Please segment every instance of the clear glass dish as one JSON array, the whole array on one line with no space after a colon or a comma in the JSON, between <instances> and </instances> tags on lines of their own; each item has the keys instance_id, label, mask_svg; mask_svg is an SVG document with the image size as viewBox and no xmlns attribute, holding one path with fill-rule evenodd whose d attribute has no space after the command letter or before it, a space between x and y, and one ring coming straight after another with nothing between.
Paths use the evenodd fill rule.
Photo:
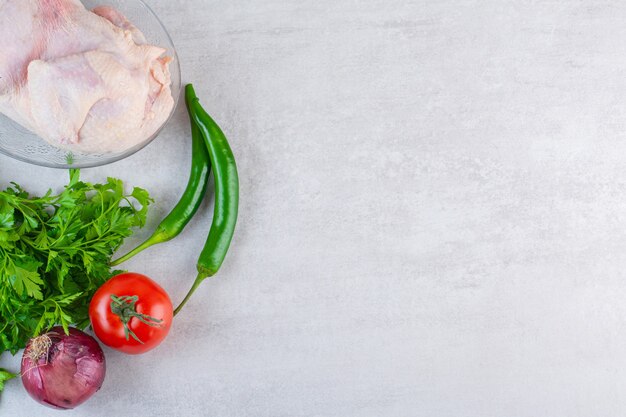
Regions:
<instances>
[{"instance_id":1,"label":"clear glass dish","mask_svg":"<svg viewBox=\"0 0 626 417\"><path fill-rule=\"evenodd\" d=\"M123 159L135 153L143 148L156 138L173 115L178 104L181 90L181 77L179 60L172 41L165 27L156 15L143 0L81 0L86 8L90 10L97 6L106 5L113 7L118 10L143 32L149 43L167 49L166 55L172 58L170 68L172 83L171 88L174 101L174 106L167 120L154 134L135 146L122 152L101 154L89 154L69 151L56 148L2 114L0 114L0 152L21 161L37 165L55 168L83 168L101 166Z\"/></svg>"}]
</instances>

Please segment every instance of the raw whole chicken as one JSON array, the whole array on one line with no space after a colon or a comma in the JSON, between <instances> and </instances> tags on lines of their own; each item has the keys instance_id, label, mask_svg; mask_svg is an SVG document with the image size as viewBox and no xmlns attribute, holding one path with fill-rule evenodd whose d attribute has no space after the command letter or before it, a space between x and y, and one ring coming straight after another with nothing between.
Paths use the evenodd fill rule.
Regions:
<instances>
[{"instance_id":1,"label":"raw whole chicken","mask_svg":"<svg viewBox=\"0 0 626 417\"><path fill-rule=\"evenodd\" d=\"M117 152L130 148L151 136L168 119L174 104L170 87L169 58L164 56L166 49L148 44L143 34L118 11L110 7L100 6L91 11L87 10L79 0L0 0L0 112L37 134L50 143L58 147L89 153Z\"/></svg>"}]
</instances>

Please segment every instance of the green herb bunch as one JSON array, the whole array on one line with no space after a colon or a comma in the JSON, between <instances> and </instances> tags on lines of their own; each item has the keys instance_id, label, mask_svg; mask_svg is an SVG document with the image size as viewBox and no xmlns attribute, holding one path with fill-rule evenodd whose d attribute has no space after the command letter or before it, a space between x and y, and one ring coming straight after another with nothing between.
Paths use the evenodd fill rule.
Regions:
<instances>
[{"instance_id":1,"label":"green herb bunch","mask_svg":"<svg viewBox=\"0 0 626 417\"><path fill-rule=\"evenodd\" d=\"M146 191L135 187L130 194L125 193L122 180L110 178L103 184L92 184L80 181L78 170L71 170L69 183L59 195L53 195L51 191L42 197L32 197L16 183L0 193L0 353L8 350L14 354L26 345L29 339L60 323L66 330L71 325L83 329L89 324L88 307L94 292L117 271L111 271L109 264L113 254L134 229L145 224L148 207L152 201Z\"/></svg>"}]
</instances>

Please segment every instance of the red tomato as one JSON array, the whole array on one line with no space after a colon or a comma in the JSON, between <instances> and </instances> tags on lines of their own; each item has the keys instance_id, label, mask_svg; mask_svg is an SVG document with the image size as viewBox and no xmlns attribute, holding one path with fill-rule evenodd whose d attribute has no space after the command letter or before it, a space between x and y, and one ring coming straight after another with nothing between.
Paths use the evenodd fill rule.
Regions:
<instances>
[{"instance_id":1,"label":"red tomato","mask_svg":"<svg viewBox=\"0 0 626 417\"><path fill-rule=\"evenodd\" d=\"M136 273L123 273L112 278L98 289L91 301L89 308L89 314L92 327L98 338L107 346L129 354L139 354L150 350L160 344L167 335L171 326L173 315L173 309L171 301L167 293L157 283L146 276Z\"/></svg>"}]
</instances>

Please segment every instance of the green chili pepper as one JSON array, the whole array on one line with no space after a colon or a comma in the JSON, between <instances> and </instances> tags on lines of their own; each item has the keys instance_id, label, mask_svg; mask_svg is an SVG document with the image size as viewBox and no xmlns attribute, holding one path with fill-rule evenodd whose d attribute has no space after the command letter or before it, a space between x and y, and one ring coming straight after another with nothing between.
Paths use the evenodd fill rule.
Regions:
<instances>
[{"instance_id":1,"label":"green chili pepper","mask_svg":"<svg viewBox=\"0 0 626 417\"><path fill-rule=\"evenodd\" d=\"M192 154L191 169L187 186L179 202L157 227L154 233L147 240L125 255L112 262L112 267L121 264L152 245L168 241L180 234L198 210L206 191L211 168L210 157L202 134L197 124L191 119ZM185 101L188 109L193 99L197 99L192 89L186 91Z\"/></svg>"},{"instance_id":2,"label":"green chili pepper","mask_svg":"<svg viewBox=\"0 0 626 417\"><path fill-rule=\"evenodd\" d=\"M239 188L237 168L234 156L226 138L220 128L202 107L191 84L186 86L186 95L195 97L190 99L188 109L192 120L198 127L204 138L210 157L214 172L215 190L215 203L213 220L207 240L197 262L198 275L189 292L179 306L175 309L174 314L178 313L204 279L214 275L219 269L225 257L234 233L238 211Z\"/></svg>"}]
</instances>

